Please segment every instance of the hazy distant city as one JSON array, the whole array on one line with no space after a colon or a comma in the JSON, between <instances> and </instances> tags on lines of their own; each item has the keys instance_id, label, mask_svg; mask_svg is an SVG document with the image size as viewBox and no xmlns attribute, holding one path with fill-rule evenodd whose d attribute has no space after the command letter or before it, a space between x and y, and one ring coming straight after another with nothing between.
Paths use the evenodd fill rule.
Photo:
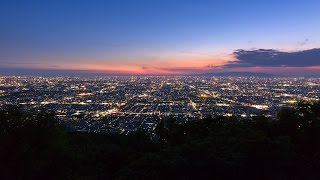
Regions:
<instances>
[{"instance_id":1,"label":"hazy distant city","mask_svg":"<svg viewBox=\"0 0 320 180\"><path fill-rule=\"evenodd\" d=\"M241 77L175 76L127 76L96 78L45 77L11 77L0 77L0 106L9 105L17 105L25 109L36 111L43 109L55 112L57 118L68 125L69 130L93 132L99 132L128 134L137 130L144 130L152 134L157 122L161 119L173 116L182 121L194 120L213 115L236 116L243 118L260 115L275 117L279 108L286 106L292 106L301 101L312 101L319 100L320 94L320 78L275 78Z\"/></svg>"}]
</instances>

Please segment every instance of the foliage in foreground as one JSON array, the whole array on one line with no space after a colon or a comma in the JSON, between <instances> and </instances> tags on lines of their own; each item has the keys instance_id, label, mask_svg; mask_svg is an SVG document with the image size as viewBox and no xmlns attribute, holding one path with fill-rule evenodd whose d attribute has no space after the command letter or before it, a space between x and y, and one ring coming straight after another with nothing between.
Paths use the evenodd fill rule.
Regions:
<instances>
[{"instance_id":1,"label":"foliage in foreground","mask_svg":"<svg viewBox=\"0 0 320 180\"><path fill-rule=\"evenodd\" d=\"M295 109L282 109L278 114L278 120L274 121L264 117L255 117L251 119L243 120L233 117L229 118L223 117L211 117L196 121L181 123L172 118L160 122L156 128L157 138L153 141L141 131L129 136L67 132L54 118L54 114L45 112L33 113L24 112L17 108L11 107L0 111L0 179L7 179L320 179L320 103L300 103Z\"/></svg>"}]
</instances>

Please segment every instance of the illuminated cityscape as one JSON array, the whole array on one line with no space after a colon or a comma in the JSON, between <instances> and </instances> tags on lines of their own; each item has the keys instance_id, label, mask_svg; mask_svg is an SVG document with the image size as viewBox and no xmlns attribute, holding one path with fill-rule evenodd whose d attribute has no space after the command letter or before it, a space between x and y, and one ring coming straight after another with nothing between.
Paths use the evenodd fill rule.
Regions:
<instances>
[{"instance_id":1,"label":"illuminated cityscape","mask_svg":"<svg viewBox=\"0 0 320 180\"><path fill-rule=\"evenodd\" d=\"M143 130L149 133L153 132L159 120L173 116L180 121L191 121L214 115L231 116L237 116L241 118L247 118L260 115L275 118L277 112L281 107L292 106L301 101L318 101L320 96L320 78L277 78L241 77L183 76L122 76L91 78L49 77L38 77L2 76L0 80L0 105L18 105L25 109L32 111L37 111L44 109L55 112L57 118L68 125L69 130L92 132L99 132L127 134L139 130Z\"/></svg>"},{"instance_id":2,"label":"illuminated cityscape","mask_svg":"<svg viewBox=\"0 0 320 180\"><path fill-rule=\"evenodd\" d=\"M0 180L197 180L320 180L320 0L180 0L96 0L1 0L0 15Z\"/></svg>"}]
</instances>

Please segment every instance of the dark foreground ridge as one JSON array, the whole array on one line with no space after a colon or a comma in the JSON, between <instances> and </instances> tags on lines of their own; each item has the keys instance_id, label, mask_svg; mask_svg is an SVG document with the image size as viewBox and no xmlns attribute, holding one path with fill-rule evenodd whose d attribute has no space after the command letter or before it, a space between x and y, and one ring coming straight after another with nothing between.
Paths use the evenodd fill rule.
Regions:
<instances>
[{"instance_id":1,"label":"dark foreground ridge","mask_svg":"<svg viewBox=\"0 0 320 180\"><path fill-rule=\"evenodd\" d=\"M307 103L303 102L293 109L282 109L278 114L278 120L273 121L265 117L255 117L245 120L241 120L234 117L211 117L196 121L181 123L172 118L159 122L156 131L156 137L152 139L141 132L128 136L100 134L91 134L65 131L64 126L55 121L54 114L46 112L32 113L23 111L15 107L8 107L0 112L0 179L320 179L320 103Z\"/></svg>"}]
</instances>

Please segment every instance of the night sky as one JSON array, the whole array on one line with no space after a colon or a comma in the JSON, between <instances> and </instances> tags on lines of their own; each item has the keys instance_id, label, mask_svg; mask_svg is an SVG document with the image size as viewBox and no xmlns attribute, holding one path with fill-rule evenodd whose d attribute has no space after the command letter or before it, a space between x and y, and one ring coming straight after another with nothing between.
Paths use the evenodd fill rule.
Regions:
<instances>
[{"instance_id":1,"label":"night sky","mask_svg":"<svg viewBox=\"0 0 320 180\"><path fill-rule=\"evenodd\" d=\"M320 0L191 0L63 0L0 0L0 74L15 73L49 72L62 75L67 72L89 73L124 74L199 74L211 72L222 72L235 71L298 74L316 74L320 72Z\"/></svg>"}]
</instances>

